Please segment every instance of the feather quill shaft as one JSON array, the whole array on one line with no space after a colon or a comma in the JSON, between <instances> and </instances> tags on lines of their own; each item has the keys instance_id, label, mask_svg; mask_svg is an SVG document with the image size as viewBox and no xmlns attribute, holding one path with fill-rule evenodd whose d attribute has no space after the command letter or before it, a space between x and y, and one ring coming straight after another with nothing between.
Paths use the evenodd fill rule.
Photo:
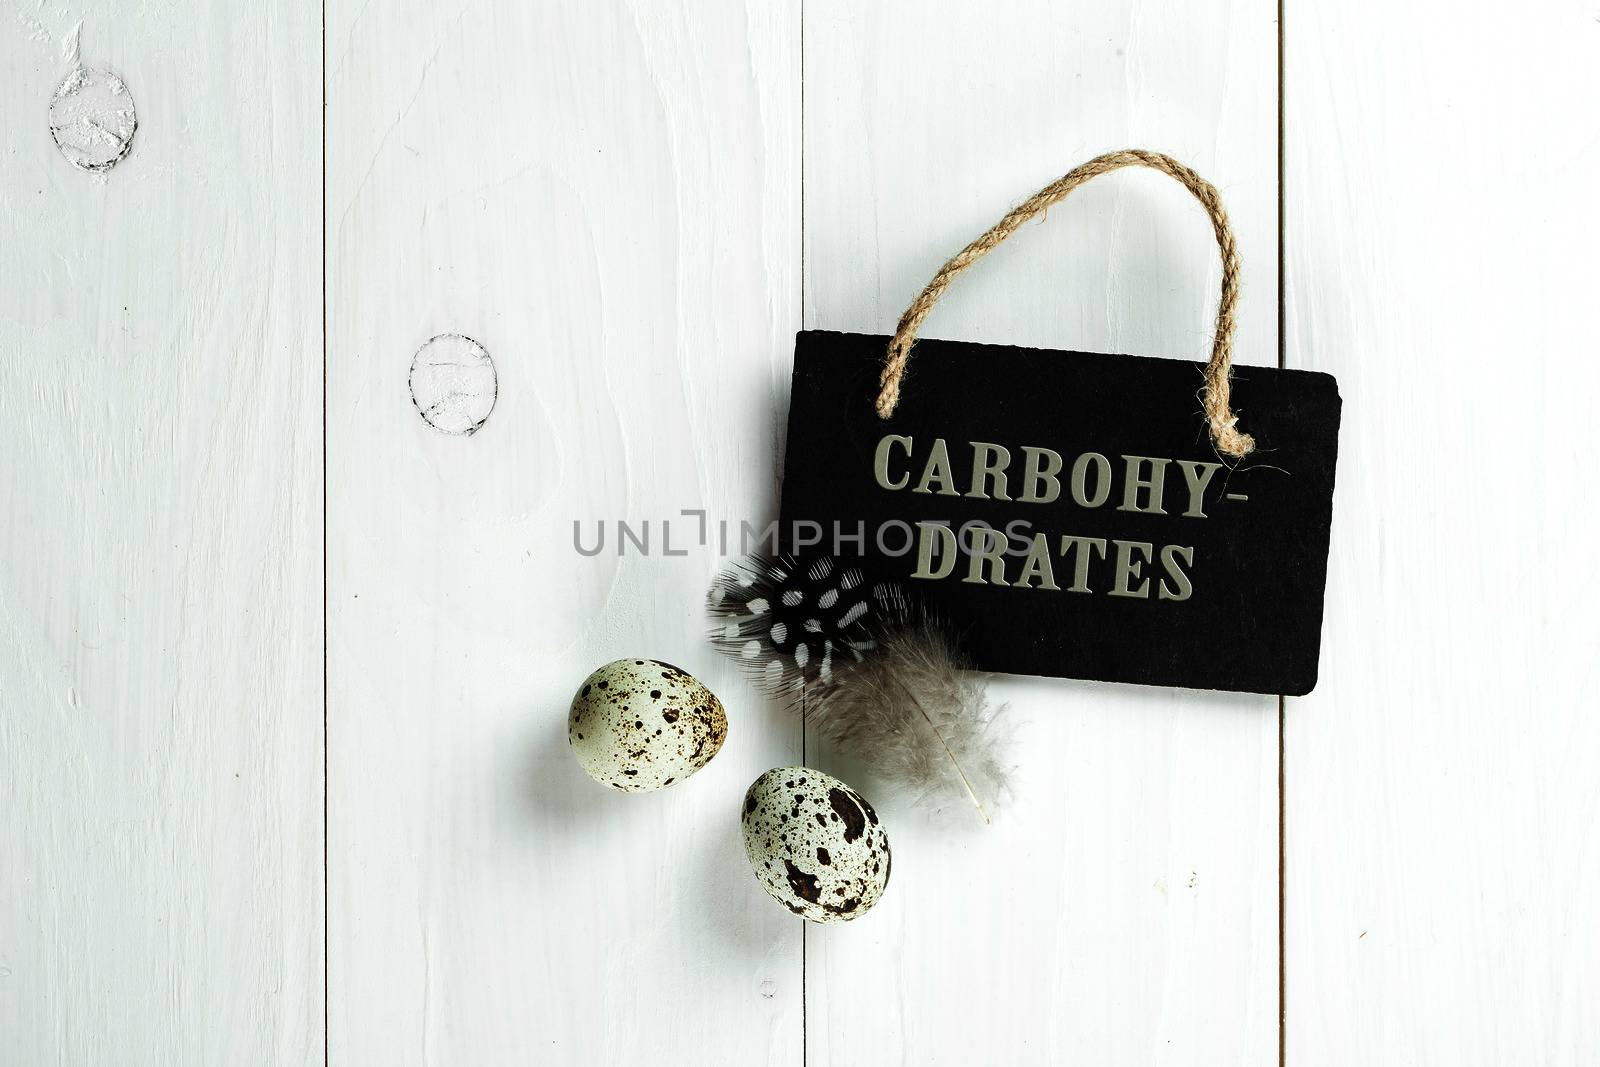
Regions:
<instances>
[{"instance_id":1,"label":"feather quill shaft","mask_svg":"<svg viewBox=\"0 0 1600 1067\"><path fill-rule=\"evenodd\" d=\"M992 821L980 798L974 789L949 743L938 729L932 718L917 699L915 694L901 686L906 697L913 702L929 728L938 739L969 797L986 824Z\"/></svg>"}]
</instances>

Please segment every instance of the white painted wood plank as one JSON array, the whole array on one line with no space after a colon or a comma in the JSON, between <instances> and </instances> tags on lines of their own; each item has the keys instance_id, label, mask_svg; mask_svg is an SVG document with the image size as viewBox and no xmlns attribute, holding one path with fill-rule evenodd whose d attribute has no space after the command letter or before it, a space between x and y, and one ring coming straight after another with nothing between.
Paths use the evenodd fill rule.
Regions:
<instances>
[{"instance_id":1,"label":"white painted wood plank","mask_svg":"<svg viewBox=\"0 0 1600 1067\"><path fill-rule=\"evenodd\" d=\"M1600 1048L1600 924L1593 902L1600 896L1600 660L1593 479L1597 371L1594 250L1600 243L1594 176L1600 168L1600 30L1593 5L1553 2L1469 9L1431 2L1402 6L1362 1L1336 5L1293 3L1286 16L1288 362L1338 374L1345 403L1321 685L1310 697L1289 702L1286 727L1288 1047L1289 1063L1588 1064Z\"/></svg>"},{"instance_id":2,"label":"white painted wood plank","mask_svg":"<svg viewBox=\"0 0 1600 1067\"><path fill-rule=\"evenodd\" d=\"M801 1051L800 923L766 899L744 860L736 813L746 785L768 767L798 760L799 728L755 697L704 643L703 595L716 561L679 511L705 508L712 522L770 515L792 340L799 321L799 22L797 5L585 2L452 6L337 0L329 5L331 1036L335 1063L799 1063ZM621 656L671 660L700 676L728 703L731 736L721 754L693 779L655 795L619 796L584 777L565 737L567 701L592 667ZM406 389L413 351L446 330L474 336L495 359L500 397L473 437L444 437L420 420ZM583 558L573 550L573 524L673 518L677 557L632 555Z\"/></svg>"},{"instance_id":3,"label":"white painted wood plank","mask_svg":"<svg viewBox=\"0 0 1600 1067\"><path fill-rule=\"evenodd\" d=\"M810 1063L1264 1063L1277 1056L1277 720L1275 699L1013 678L993 686L1024 724L1017 803L992 829L950 833L886 804L895 854L894 885L872 916L808 934ZM1039 0L973 5L946 0L863 5L811 0L805 24L806 326L884 333L943 259L1048 180L1101 151L1134 146L1164 150L1192 164L1221 188L1238 232L1246 272L1238 358L1259 365L1276 363L1276 32L1271 2L1209 3L1159 9L1124 1L1066 8ZM1204 216L1181 187L1156 174L1115 174L1083 189L956 282L927 325L928 336L1204 359L1219 281L1216 251Z\"/></svg>"},{"instance_id":4,"label":"white painted wood plank","mask_svg":"<svg viewBox=\"0 0 1600 1067\"><path fill-rule=\"evenodd\" d=\"M0 124L7 142L0 161L0 695L0 1055L9 1064L306 1064L322 1062L321 442L319 26L315 6L274 1L188 9L115 2L8 5L0 40ZM85 63L123 77L140 120L130 155L101 178L76 169L54 147L45 113L78 48Z\"/></svg>"}]
</instances>

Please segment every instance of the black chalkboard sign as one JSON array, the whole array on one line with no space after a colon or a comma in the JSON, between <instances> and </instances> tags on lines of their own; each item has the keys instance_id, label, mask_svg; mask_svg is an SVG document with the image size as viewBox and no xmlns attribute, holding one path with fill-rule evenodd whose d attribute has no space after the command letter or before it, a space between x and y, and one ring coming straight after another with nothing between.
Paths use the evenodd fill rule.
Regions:
<instances>
[{"instance_id":1,"label":"black chalkboard sign","mask_svg":"<svg viewBox=\"0 0 1600 1067\"><path fill-rule=\"evenodd\" d=\"M888 337L809 331L798 335L780 520L791 549L863 556L876 572L896 579L950 625L974 667L997 672L1294 695L1312 690L1317 674L1340 408L1336 383L1326 373L1234 366L1232 402L1256 449L1240 461L1215 450L1198 398L1205 364L1139 356L1086 354L934 340L920 340L895 412L884 420L873 410Z\"/></svg>"}]
</instances>

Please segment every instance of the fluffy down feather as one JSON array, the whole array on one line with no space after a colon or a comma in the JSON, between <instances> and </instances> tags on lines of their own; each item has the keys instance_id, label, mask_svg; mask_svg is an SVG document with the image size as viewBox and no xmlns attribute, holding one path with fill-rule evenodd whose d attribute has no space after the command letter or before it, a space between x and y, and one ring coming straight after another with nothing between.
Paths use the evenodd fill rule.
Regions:
<instances>
[{"instance_id":1,"label":"fluffy down feather","mask_svg":"<svg viewBox=\"0 0 1600 1067\"><path fill-rule=\"evenodd\" d=\"M879 778L918 794L925 804L935 808L971 802L985 822L1007 789L1007 768L1002 758L1004 706L989 705L983 676L963 670L944 628L923 617L887 631L876 649L836 684L806 698L806 722L843 751L857 756Z\"/></svg>"}]
</instances>

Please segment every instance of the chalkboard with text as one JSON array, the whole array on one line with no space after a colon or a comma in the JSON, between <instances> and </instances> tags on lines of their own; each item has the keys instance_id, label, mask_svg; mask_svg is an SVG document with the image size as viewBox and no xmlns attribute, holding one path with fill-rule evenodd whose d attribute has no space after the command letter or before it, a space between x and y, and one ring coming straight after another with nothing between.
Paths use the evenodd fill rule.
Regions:
<instances>
[{"instance_id":1,"label":"chalkboard with text","mask_svg":"<svg viewBox=\"0 0 1600 1067\"><path fill-rule=\"evenodd\" d=\"M888 337L806 331L797 340L780 521L790 549L860 556L874 572L897 581L953 629L973 667L997 672L1292 695L1308 693L1316 683L1341 401L1333 378L1319 372L1233 366L1232 405L1254 440L1254 451L1236 461L1215 449L1197 398L1206 364L1168 359L1050 351L922 339L898 405L887 419L873 409Z\"/></svg>"}]
</instances>

